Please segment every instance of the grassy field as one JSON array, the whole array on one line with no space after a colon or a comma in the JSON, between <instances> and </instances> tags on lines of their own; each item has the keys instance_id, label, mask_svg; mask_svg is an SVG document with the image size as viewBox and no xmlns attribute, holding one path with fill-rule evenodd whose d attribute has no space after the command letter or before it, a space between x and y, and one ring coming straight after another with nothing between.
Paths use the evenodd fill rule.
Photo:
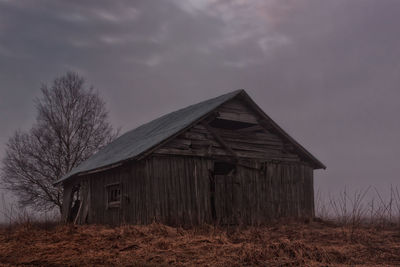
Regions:
<instances>
[{"instance_id":1,"label":"grassy field","mask_svg":"<svg viewBox=\"0 0 400 267\"><path fill-rule=\"evenodd\" d=\"M161 266L165 265L184 266L198 265L203 266L331 266L400 266L400 229L396 226L383 228L371 226L359 226L355 228L351 226L340 226L318 220L313 222L299 223L284 221L267 226L243 228L234 227L228 228L221 228L207 225L190 229L176 228L158 224L143 226L121 226L116 228L94 225L79 226L42 223L27 223L4 226L0 230L0 262L2 266L28 265L109 265L132 266Z\"/></svg>"}]
</instances>

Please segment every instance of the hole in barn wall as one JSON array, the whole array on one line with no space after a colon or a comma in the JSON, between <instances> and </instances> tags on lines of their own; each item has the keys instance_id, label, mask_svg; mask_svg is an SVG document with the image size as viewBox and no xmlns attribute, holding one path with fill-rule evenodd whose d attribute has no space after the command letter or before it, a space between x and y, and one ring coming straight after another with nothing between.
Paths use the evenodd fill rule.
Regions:
<instances>
[{"instance_id":1,"label":"hole in barn wall","mask_svg":"<svg viewBox=\"0 0 400 267\"><path fill-rule=\"evenodd\" d=\"M230 173L231 171L236 169L236 165L231 163L225 162L215 162L214 165L214 175L226 175Z\"/></svg>"},{"instance_id":2,"label":"hole in barn wall","mask_svg":"<svg viewBox=\"0 0 400 267\"><path fill-rule=\"evenodd\" d=\"M235 130L247 128L253 126L257 125L256 124L244 122L236 121L229 120L216 118L217 119L215 119L209 123L209 125L215 128L219 128L229 130Z\"/></svg>"}]
</instances>

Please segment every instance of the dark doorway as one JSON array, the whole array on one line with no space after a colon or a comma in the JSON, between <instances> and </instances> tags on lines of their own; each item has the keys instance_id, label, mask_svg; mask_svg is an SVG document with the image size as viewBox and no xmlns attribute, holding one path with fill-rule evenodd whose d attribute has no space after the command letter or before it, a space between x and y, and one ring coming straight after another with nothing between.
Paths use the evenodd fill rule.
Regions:
<instances>
[{"instance_id":1,"label":"dark doorway","mask_svg":"<svg viewBox=\"0 0 400 267\"><path fill-rule=\"evenodd\" d=\"M73 187L71 194L71 198L70 207L69 209L67 221L70 222L74 222L79 210L81 200L80 199L80 193L79 195L80 189L80 187L81 186L77 185Z\"/></svg>"},{"instance_id":2,"label":"dark doorway","mask_svg":"<svg viewBox=\"0 0 400 267\"><path fill-rule=\"evenodd\" d=\"M222 224L235 224L234 215L234 211L235 201L233 191L233 189L236 171L236 165L228 162L224 162L220 161L214 163L213 170L210 175L210 186L211 208L212 217L215 222Z\"/></svg>"}]
</instances>

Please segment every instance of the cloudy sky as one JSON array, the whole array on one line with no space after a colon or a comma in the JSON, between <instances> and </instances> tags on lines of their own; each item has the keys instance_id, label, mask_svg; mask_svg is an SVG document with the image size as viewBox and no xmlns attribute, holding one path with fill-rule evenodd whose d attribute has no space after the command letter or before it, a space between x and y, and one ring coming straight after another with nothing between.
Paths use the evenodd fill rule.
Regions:
<instances>
[{"instance_id":1,"label":"cloudy sky","mask_svg":"<svg viewBox=\"0 0 400 267\"><path fill-rule=\"evenodd\" d=\"M387 188L391 184L399 186L400 115L400 0L337 0L333 1L313 0L190 0L97 1L0 0L0 157L3 157L7 139L18 129L29 129L35 118L34 98L39 96L40 85L70 70L78 72L86 78L87 83L96 87L106 102L112 124L124 132L165 113L238 88L245 88L250 95L273 119L328 167L326 171L315 171L315 187L326 194L346 187L356 189L372 186Z\"/></svg>"}]
</instances>

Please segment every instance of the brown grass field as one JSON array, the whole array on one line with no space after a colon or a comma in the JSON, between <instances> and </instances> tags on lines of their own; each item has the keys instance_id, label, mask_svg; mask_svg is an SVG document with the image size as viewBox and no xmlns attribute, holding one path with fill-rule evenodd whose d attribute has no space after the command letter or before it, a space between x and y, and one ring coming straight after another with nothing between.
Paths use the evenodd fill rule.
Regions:
<instances>
[{"instance_id":1,"label":"brown grass field","mask_svg":"<svg viewBox=\"0 0 400 267\"><path fill-rule=\"evenodd\" d=\"M188 229L170 227L158 224L143 226L122 226L114 228L95 225L78 226L68 225L56 225L27 223L1 227L0 232L0 265L5 266L23 265L28 266L74 266L78 265L129 266L260 266L400 266L400 228L382 229L374 227L346 227L320 221L307 223L282 222L260 227L239 228L237 227L223 228L211 226L204 226Z\"/></svg>"}]
</instances>

